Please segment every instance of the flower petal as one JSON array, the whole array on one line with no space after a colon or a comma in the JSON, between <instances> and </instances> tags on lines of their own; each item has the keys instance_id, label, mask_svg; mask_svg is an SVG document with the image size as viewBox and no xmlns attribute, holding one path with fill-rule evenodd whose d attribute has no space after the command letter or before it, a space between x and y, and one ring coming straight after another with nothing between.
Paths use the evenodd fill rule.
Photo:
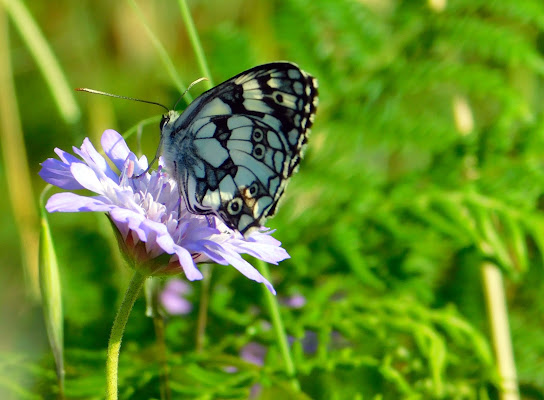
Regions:
<instances>
[{"instance_id":1,"label":"flower petal","mask_svg":"<svg viewBox=\"0 0 544 400\"><path fill-rule=\"evenodd\" d=\"M64 151L58 148L55 148L54 151L59 157L63 163L70 165L73 163L82 163L82 161L76 157L71 154Z\"/></svg>"},{"instance_id":2,"label":"flower petal","mask_svg":"<svg viewBox=\"0 0 544 400\"><path fill-rule=\"evenodd\" d=\"M41 178L52 185L68 190L76 190L84 188L73 176L70 170L70 166L58 160L50 158L41 163L42 168L38 173Z\"/></svg>"},{"instance_id":3,"label":"flower petal","mask_svg":"<svg viewBox=\"0 0 544 400\"><path fill-rule=\"evenodd\" d=\"M94 197L81 196L73 193L57 193L50 197L46 205L46 210L49 212L81 212L96 211L105 212L109 211L115 206L107 203L107 199L100 196Z\"/></svg>"},{"instance_id":4,"label":"flower petal","mask_svg":"<svg viewBox=\"0 0 544 400\"><path fill-rule=\"evenodd\" d=\"M276 292L271 283L266 279L250 264L246 261L237 253L218 245L212 250L221 255L227 262L248 278L255 281L260 283L264 283L271 293L276 294Z\"/></svg>"},{"instance_id":5,"label":"flower petal","mask_svg":"<svg viewBox=\"0 0 544 400\"><path fill-rule=\"evenodd\" d=\"M124 165L125 161L130 154L130 150L122 136L114 130L110 129L103 132L101 139L101 144L106 154L118 169L122 172Z\"/></svg>"},{"instance_id":6,"label":"flower petal","mask_svg":"<svg viewBox=\"0 0 544 400\"><path fill-rule=\"evenodd\" d=\"M266 233L254 232L247 240L239 239L234 239L223 245L226 246L231 246L232 249L238 253L245 253L269 263L277 264L280 261L290 258L290 257L286 250L281 247L281 243Z\"/></svg>"},{"instance_id":7,"label":"flower petal","mask_svg":"<svg viewBox=\"0 0 544 400\"><path fill-rule=\"evenodd\" d=\"M118 207L116 207L110 211L110 216L116 223L116 225L120 223L126 225L131 230L136 233L139 240L146 242L147 238L146 230L142 229L142 223L146 220L145 215L139 213L129 209Z\"/></svg>"},{"instance_id":8,"label":"flower petal","mask_svg":"<svg viewBox=\"0 0 544 400\"><path fill-rule=\"evenodd\" d=\"M97 176L94 170L88 166L84 164L72 164L70 168L72 174L77 181L85 188L96 193L104 194L105 190L104 185Z\"/></svg>"},{"instance_id":9,"label":"flower petal","mask_svg":"<svg viewBox=\"0 0 544 400\"><path fill-rule=\"evenodd\" d=\"M98 153L88 138L85 138L81 147L81 149L74 148L74 152L80 156L87 164L92 170L96 172L106 176L114 182L118 182L119 179L117 174L113 171L103 156Z\"/></svg>"},{"instance_id":10,"label":"flower petal","mask_svg":"<svg viewBox=\"0 0 544 400\"><path fill-rule=\"evenodd\" d=\"M172 254L176 254L179 262L188 280L192 281L197 280L203 279L203 276L196 266L190 252L185 248L174 243L172 237L168 234L157 237L157 244L167 253Z\"/></svg>"},{"instance_id":11,"label":"flower petal","mask_svg":"<svg viewBox=\"0 0 544 400\"><path fill-rule=\"evenodd\" d=\"M181 266L186 276L189 281L200 280L204 278L201 272L197 267L190 253L184 248L175 244L175 251Z\"/></svg>"}]
</instances>

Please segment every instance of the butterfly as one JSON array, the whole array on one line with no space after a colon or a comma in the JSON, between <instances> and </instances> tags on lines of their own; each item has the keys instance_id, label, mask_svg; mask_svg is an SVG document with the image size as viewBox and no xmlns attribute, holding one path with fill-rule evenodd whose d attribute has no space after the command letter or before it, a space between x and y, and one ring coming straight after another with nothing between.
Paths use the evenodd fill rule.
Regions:
<instances>
[{"instance_id":1,"label":"butterfly","mask_svg":"<svg viewBox=\"0 0 544 400\"><path fill-rule=\"evenodd\" d=\"M181 113L174 110L164 114L160 124L161 134L159 149L167 170L176 180L189 212L204 215L216 214L229 228L239 231L245 236L253 230L263 226L267 218L274 215L290 178L297 169L313 122L318 101L317 80L291 62L273 62L246 70L202 94Z\"/></svg>"}]
</instances>

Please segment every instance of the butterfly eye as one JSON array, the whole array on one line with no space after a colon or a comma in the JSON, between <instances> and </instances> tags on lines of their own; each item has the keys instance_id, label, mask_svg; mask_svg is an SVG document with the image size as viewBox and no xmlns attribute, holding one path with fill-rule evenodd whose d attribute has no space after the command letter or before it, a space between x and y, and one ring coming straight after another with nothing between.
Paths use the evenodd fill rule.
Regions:
<instances>
[{"instance_id":1,"label":"butterfly eye","mask_svg":"<svg viewBox=\"0 0 544 400\"><path fill-rule=\"evenodd\" d=\"M234 198L228 203L227 210L230 215L236 215L240 213L242 209L242 200L239 198Z\"/></svg>"},{"instance_id":2,"label":"butterfly eye","mask_svg":"<svg viewBox=\"0 0 544 400\"><path fill-rule=\"evenodd\" d=\"M258 128L255 128L253 132L253 140L257 142L259 142L263 140L264 134L262 130Z\"/></svg>"},{"instance_id":3,"label":"butterfly eye","mask_svg":"<svg viewBox=\"0 0 544 400\"><path fill-rule=\"evenodd\" d=\"M253 156L258 160L262 160L260 159L264 158L265 151L265 147L261 144L256 144L253 150Z\"/></svg>"},{"instance_id":4,"label":"butterfly eye","mask_svg":"<svg viewBox=\"0 0 544 400\"><path fill-rule=\"evenodd\" d=\"M169 116L165 114L162 118L160 124L160 130L162 130L164 126L168 123L170 118L169 117Z\"/></svg>"}]
</instances>

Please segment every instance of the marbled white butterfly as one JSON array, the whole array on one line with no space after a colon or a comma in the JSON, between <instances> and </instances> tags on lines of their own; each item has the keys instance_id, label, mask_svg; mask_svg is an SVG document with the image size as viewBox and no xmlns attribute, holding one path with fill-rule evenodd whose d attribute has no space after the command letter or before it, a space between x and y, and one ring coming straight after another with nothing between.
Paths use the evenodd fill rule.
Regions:
<instances>
[{"instance_id":1,"label":"marbled white butterfly","mask_svg":"<svg viewBox=\"0 0 544 400\"><path fill-rule=\"evenodd\" d=\"M182 113L173 110L164 115L160 124L161 140L159 148L170 174L176 178L188 210L197 214L214 214L223 220L228 227L244 234L263 225L267 218L274 215L279 201L291 176L296 170L301 158L303 148L307 141L308 132L313 122L317 104L317 81L292 62L275 62L254 67L239 74L202 94Z\"/></svg>"}]
</instances>

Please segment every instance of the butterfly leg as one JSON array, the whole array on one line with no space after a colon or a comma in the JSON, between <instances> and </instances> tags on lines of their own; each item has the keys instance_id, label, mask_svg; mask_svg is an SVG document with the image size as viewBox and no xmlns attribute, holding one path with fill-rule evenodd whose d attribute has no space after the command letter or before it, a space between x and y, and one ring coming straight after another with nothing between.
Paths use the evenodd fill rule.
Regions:
<instances>
[{"instance_id":1,"label":"butterfly leg","mask_svg":"<svg viewBox=\"0 0 544 400\"><path fill-rule=\"evenodd\" d=\"M216 222L214 218L213 219L213 214L207 214L206 217L208 224L208 226L212 228L216 228Z\"/></svg>"},{"instance_id":2,"label":"butterfly leg","mask_svg":"<svg viewBox=\"0 0 544 400\"><path fill-rule=\"evenodd\" d=\"M148 172L155 162L159 159L162 147L162 135L156 152L156 153L154 157L148 165L148 166L142 173L138 175L134 175L133 178L139 178Z\"/></svg>"},{"instance_id":3,"label":"butterfly leg","mask_svg":"<svg viewBox=\"0 0 544 400\"><path fill-rule=\"evenodd\" d=\"M181 183L178 178L176 181L179 196L178 205L178 221L181 217L181 204L184 198L183 195L182 186L181 188ZM176 177L178 176L178 172L177 163L176 161L173 162L174 168L174 172L173 176Z\"/></svg>"}]
</instances>

